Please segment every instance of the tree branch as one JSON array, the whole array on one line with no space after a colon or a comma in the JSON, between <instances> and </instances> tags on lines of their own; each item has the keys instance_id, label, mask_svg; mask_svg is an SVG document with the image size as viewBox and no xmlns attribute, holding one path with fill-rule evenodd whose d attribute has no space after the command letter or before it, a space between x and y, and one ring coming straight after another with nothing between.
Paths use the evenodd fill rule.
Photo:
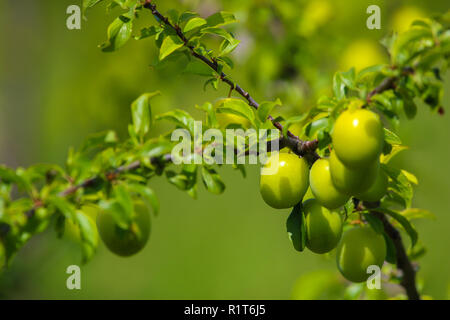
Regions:
<instances>
[{"instance_id":1,"label":"tree branch","mask_svg":"<svg viewBox=\"0 0 450 320\"><path fill-rule=\"evenodd\" d=\"M192 55L206 64L220 76L220 80L230 86L230 91L235 91L247 100L248 104L255 109L259 109L259 105L251 96L251 95L238 84L232 81L224 72L220 71L218 63L196 52L194 47L188 43L189 41L181 30L179 26L171 23L168 18L161 14L157 9L155 4L150 0L145 0L144 7L150 10L155 17L166 25L174 30L178 36L183 42L185 47L189 49ZM313 141L303 141L289 131L287 131L287 135L291 140L285 144L295 153L300 156L304 156L311 153L311 159L318 159L319 157L315 151L317 147L317 143ZM279 131L283 132L283 127L280 122L275 121L273 117L269 114L268 118ZM296 142L294 146L294 142Z\"/></svg>"},{"instance_id":2,"label":"tree branch","mask_svg":"<svg viewBox=\"0 0 450 320\"><path fill-rule=\"evenodd\" d=\"M415 274L416 272L408 257L402 241L401 236L398 230L392 225L384 214L380 212L374 211L370 212L379 219L383 223L384 229L386 233L392 240L396 249L396 253L397 267L401 270L403 274L401 284L404 288L409 300L420 300L420 296L416 287Z\"/></svg>"}]
</instances>

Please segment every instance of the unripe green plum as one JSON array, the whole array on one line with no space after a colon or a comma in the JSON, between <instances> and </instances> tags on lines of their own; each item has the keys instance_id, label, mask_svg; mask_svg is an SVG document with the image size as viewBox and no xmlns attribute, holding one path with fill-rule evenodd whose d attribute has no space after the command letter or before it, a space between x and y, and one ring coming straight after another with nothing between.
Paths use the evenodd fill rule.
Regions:
<instances>
[{"instance_id":1,"label":"unripe green plum","mask_svg":"<svg viewBox=\"0 0 450 320\"><path fill-rule=\"evenodd\" d=\"M293 154L283 153L273 153L264 166L261 171L260 186L260 190L262 197L267 204L272 207L277 209L288 208L292 207L301 201L307 190L309 183L309 168L305 159Z\"/></svg>"},{"instance_id":2,"label":"unripe green plum","mask_svg":"<svg viewBox=\"0 0 450 320\"><path fill-rule=\"evenodd\" d=\"M365 109L349 109L341 114L337 119L332 132L332 142L337 156L343 164L351 168L358 168L367 167L379 158L384 144L384 137L383 126L378 115Z\"/></svg>"},{"instance_id":3,"label":"unripe green plum","mask_svg":"<svg viewBox=\"0 0 450 320\"><path fill-rule=\"evenodd\" d=\"M319 202L323 206L329 209L335 209L343 205L348 201L350 197L336 189L333 183L331 178L329 160L327 159L318 159L313 165L310 171L310 187L312 192L314 196Z\"/></svg>"},{"instance_id":4,"label":"unripe green plum","mask_svg":"<svg viewBox=\"0 0 450 320\"><path fill-rule=\"evenodd\" d=\"M355 196L359 199L364 201L373 202L379 201L382 197L386 194L388 186L388 177L384 170L380 169L379 168L378 173L378 174L375 181L371 187L366 191L365 192Z\"/></svg>"},{"instance_id":5,"label":"unripe green plum","mask_svg":"<svg viewBox=\"0 0 450 320\"><path fill-rule=\"evenodd\" d=\"M137 253L144 247L148 240L151 229L151 223L148 204L140 200L134 201L134 215L132 224L130 229L123 229L117 225L111 212L105 211L100 212L97 217L97 226L101 238L110 251L120 256L130 256Z\"/></svg>"},{"instance_id":6,"label":"unripe green plum","mask_svg":"<svg viewBox=\"0 0 450 320\"><path fill-rule=\"evenodd\" d=\"M357 227L347 230L343 235L341 241L338 246L336 255L338 268L344 277L350 281L355 282L362 282L367 280L369 276L366 269L371 265L376 265L381 268L386 256L386 244L383 235L377 233L369 226L365 226L363 227Z\"/></svg>"},{"instance_id":7,"label":"unripe green plum","mask_svg":"<svg viewBox=\"0 0 450 320\"><path fill-rule=\"evenodd\" d=\"M332 181L337 190L350 196L367 191L374 183L378 173L379 167L379 161L374 161L369 167L353 169L348 167L341 162L336 155L335 151L333 150L330 155L329 162Z\"/></svg>"},{"instance_id":8,"label":"unripe green plum","mask_svg":"<svg viewBox=\"0 0 450 320\"><path fill-rule=\"evenodd\" d=\"M331 211L324 207L315 199L309 199L303 203L303 209L305 214L306 234L306 245L312 252L322 254L330 251L336 247L341 237L342 231L342 220L340 214L335 211Z\"/></svg>"}]
</instances>

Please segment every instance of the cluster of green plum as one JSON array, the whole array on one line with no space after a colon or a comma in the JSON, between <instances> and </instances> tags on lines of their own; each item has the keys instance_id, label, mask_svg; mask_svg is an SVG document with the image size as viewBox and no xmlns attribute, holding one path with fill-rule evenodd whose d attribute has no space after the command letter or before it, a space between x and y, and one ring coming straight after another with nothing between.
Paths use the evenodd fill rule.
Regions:
<instances>
[{"instance_id":1,"label":"cluster of green plum","mask_svg":"<svg viewBox=\"0 0 450 320\"><path fill-rule=\"evenodd\" d=\"M120 256L127 257L135 254L144 248L150 236L151 228L150 210L148 205L140 199L134 199L133 208L132 220L127 229L119 225L114 218L114 214L112 210L98 210L97 207L84 206L81 211L76 214L84 214L87 220L90 224L95 234L94 241L98 244L99 235L103 242L110 251ZM79 227L71 220L66 220L65 233L68 238L81 243L81 235Z\"/></svg>"},{"instance_id":2,"label":"cluster of green plum","mask_svg":"<svg viewBox=\"0 0 450 320\"><path fill-rule=\"evenodd\" d=\"M329 157L316 160L310 169L306 160L290 153L277 153L272 155L261 171L260 192L265 202L272 207L279 209L293 207L304 199L309 186L313 197L302 203L306 227L306 245L312 252L321 254L329 252L337 247L337 267L347 279L354 282L361 282L366 280L368 276L366 272L369 265L382 265L386 255L386 245L383 235L377 233L369 226L356 226L349 229L343 234L343 219L337 209L343 206L353 197L363 201L376 202L387 193L388 177L380 167L380 157L384 142L383 126L378 115L366 109L349 109L341 113L335 123L332 134L333 148Z\"/></svg>"}]
</instances>

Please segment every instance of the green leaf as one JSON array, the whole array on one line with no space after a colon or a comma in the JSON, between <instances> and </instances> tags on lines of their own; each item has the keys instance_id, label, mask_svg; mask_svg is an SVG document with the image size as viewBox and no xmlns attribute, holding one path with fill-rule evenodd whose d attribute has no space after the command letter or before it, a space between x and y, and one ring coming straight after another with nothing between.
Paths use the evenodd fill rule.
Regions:
<instances>
[{"instance_id":1,"label":"green leaf","mask_svg":"<svg viewBox=\"0 0 450 320\"><path fill-rule=\"evenodd\" d=\"M262 102L259 107L257 111L257 113L259 118L262 123L266 122L268 117L272 111L275 106L281 106L281 102L278 98L275 102Z\"/></svg>"},{"instance_id":2,"label":"green leaf","mask_svg":"<svg viewBox=\"0 0 450 320\"><path fill-rule=\"evenodd\" d=\"M379 160L383 163L389 163L390 160L395 156L402 151L409 149L407 146L397 145L393 145L391 150L389 154L385 155L381 155L381 159Z\"/></svg>"},{"instance_id":3,"label":"green leaf","mask_svg":"<svg viewBox=\"0 0 450 320\"><path fill-rule=\"evenodd\" d=\"M426 219L435 220L436 216L431 212L427 210L415 208L408 208L399 213L410 221L417 219Z\"/></svg>"},{"instance_id":4,"label":"green leaf","mask_svg":"<svg viewBox=\"0 0 450 320\"><path fill-rule=\"evenodd\" d=\"M51 205L52 205L68 219L75 220L76 211L72 204L65 199L61 197L57 196L51 196L53 197L49 197L47 201Z\"/></svg>"},{"instance_id":5,"label":"green leaf","mask_svg":"<svg viewBox=\"0 0 450 320\"><path fill-rule=\"evenodd\" d=\"M366 220L370 225L374 231L380 234L381 234L384 232L384 228L383 224L380 220L369 213L364 213L363 215Z\"/></svg>"},{"instance_id":6,"label":"green leaf","mask_svg":"<svg viewBox=\"0 0 450 320\"><path fill-rule=\"evenodd\" d=\"M154 192L152 189L145 185L139 184L128 184L128 189L132 192L136 193L143 198L143 200L147 202L151 207L153 210L155 216L159 215L160 206L159 201Z\"/></svg>"},{"instance_id":7,"label":"green leaf","mask_svg":"<svg viewBox=\"0 0 450 320\"><path fill-rule=\"evenodd\" d=\"M158 26L153 26L149 27L143 28L140 30L140 35L138 36L134 36L135 40L140 40L157 35L158 34L163 31L163 28L162 28Z\"/></svg>"},{"instance_id":8,"label":"green leaf","mask_svg":"<svg viewBox=\"0 0 450 320\"><path fill-rule=\"evenodd\" d=\"M214 194L222 194L225 189L225 185L221 179L218 173L213 168L205 166L203 166L202 169L202 179L204 184L208 191L209 191Z\"/></svg>"},{"instance_id":9,"label":"green leaf","mask_svg":"<svg viewBox=\"0 0 450 320\"><path fill-rule=\"evenodd\" d=\"M407 178L402 172L401 170L381 164L381 167L393 181L390 184L392 190L398 194L403 200L406 207L409 208L411 205L413 194L413 190L411 184Z\"/></svg>"},{"instance_id":10,"label":"green leaf","mask_svg":"<svg viewBox=\"0 0 450 320\"><path fill-rule=\"evenodd\" d=\"M116 224L121 228L127 230L129 227L131 223L132 219L131 212L127 212L122 205L120 205L118 201L113 200L107 201L103 200L99 202L99 207L106 213L108 213L112 215Z\"/></svg>"},{"instance_id":11,"label":"green leaf","mask_svg":"<svg viewBox=\"0 0 450 320\"><path fill-rule=\"evenodd\" d=\"M383 235L385 240L387 252L386 257L386 261L392 264L396 264L396 249L394 244L392 240L387 234L383 232Z\"/></svg>"},{"instance_id":12,"label":"green leaf","mask_svg":"<svg viewBox=\"0 0 450 320\"><path fill-rule=\"evenodd\" d=\"M159 57L160 62L161 61L168 56L180 48L183 47L184 43L177 35L169 35L164 38L164 39L161 45Z\"/></svg>"},{"instance_id":13,"label":"green leaf","mask_svg":"<svg viewBox=\"0 0 450 320\"><path fill-rule=\"evenodd\" d=\"M334 74L333 79L333 92L335 96L338 100L344 99L346 94L345 89L345 84L342 80L341 74L338 72Z\"/></svg>"},{"instance_id":14,"label":"green leaf","mask_svg":"<svg viewBox=\"0 0 450 320\"><path fill-rule=\"evenodd\" d=\"M219 28L209 27L210 28L205 28L201 30L201 33L204 34L209 34L216 35L223 38L229 42L230 43L237 43L235 42L239 40L234 39L234 38L230 33L223 29Z\"/></svg>"},{"instance_id":15,"label":"green leaf","mask_svg":"<svg viewBox=\"0 0 450 320\"><path fill-rule=\"evenodd\" d=\"M142 147L140 151L141 158L142 157L149 158L158 157L172 152L171 151L173 146L169 141L163 140L158 141L150 140L149 139Z\"/></svg>"},{"instance_id":16,"label":"green leaf","mask_svg":"<svg viewBox=\"0 0 450 320\"><path fill-rule=\"evenodd\" d=\"M191 60L183 71L183 73L192 74L203 76L213 77L215 74L214 70L212 69L207 65L197 60Z\"/></svg>"},{"instance_id":17,"label":"green leaf","mask_svg":"<svg viewBox=\"0 0 450 320\"><path fill-rule=\"evenodd\" d=\"M83 0L83 11L85 11L85 10L94 6L100 2L104 0Z\"/></svg>"},{"instance_id":18,"label":"green leaf","mask_svg":"<svg viewBox=\"0 0 450 320\"><path fill-rule=\"evenodd\" d=\"M97 148L104 149L114 146L118 142L118 138L116 132L111 130L107 131L93 134L88 137L84 142L81 148L80 147L80 152L83 153L90 151Z\"/></svg>"},{"instance_id":19,"label":"green leaf","mask_svg":"<svg viewBox=\"0 0 450 320\"><path fill-rule=\"evenodd\" d=\"M134 209L133 206L133 201L130 194L128 189L122 184L114 185L113 192L115 200L116 201L121 205L127 214L127 215L132 216L132 213Z\"/></svg>"},{"instance_id":20,"label":"green leaf","mask_svg":"<svg viewBox=\"0 0 450 320\"><path fill-rule=\"evenodd\" d=\"M255 119L255 115L253 110L247 103L240 99L234 98L226 98L219 101L217 105L217 109L216 109L218 113L229 113L238 115L243 117L250 121L254 127Z\"/></svg>"},{"instance_id":21,"label":"green leaf","mask_svg":"<svg viewBox=\"0 0 450 320\"><path fill-rule=\"evenodd\" d=\"M153 120L150 103L150 99L155 96L160 94L159 90L158 92L148 93L143 94L137 99L132 103L131 107L132 115L132 119L135 133L142 138L146 135L152 126Z\"/></svg>"},{"instance_id":22,"label":"green leaf","mask_svg":"<svg viewBox=\"0 0 450 320\"><path fill-rule=\"evenodd\" d=\"M208 17L206 20L209 27L215 27L224 25L232 23L237 21L235 17L232 13L224 12L218 12Z\"/></svg>"},{"instance_id":23,"label":"green leaf","mask_svg":"<svg viewBox=\"0 0 450 320\"><path fill-rule=\"evenodd\" d=\"M190 114L183 110L177 109L174 110L160 115L159 115L155 118L158 120L167 120L173 122L182 127L188 130L191 134L192 136L194 133L194 129L195 121Z\"/></svg>"},{"instance_id":24,"label":"green leaf","mask_svg":"<svg viewBox=\"0 0 450 320\"><path fill-rule=\"evenodd\" d=\"M401 145L402 143L401 139L393 132L385 128L383 128L384 130L384 140L388 143L394 145Z\"/></svg>"},{"instance_id":25,"label":"green leaf","mask_svg":"<svg viewBox=\"0 0 450 320\"><path fill-rule=\"evenodd\" d=\"M103 52L111 52L117 50L125 45L131 36L132 30L132 19L129 18L122 15L114 20L109 26L107 32L107 42L100 46Z\"/></svg>"},{"instance_id":26,"label":"green leaf","mask_svg":"<svg viewBox=\"0 0 450 320\"><path fill-rule=\"evenodd\" d=\"M376 209L388 215L397 221L404 229L407 233L411 240L411 247L415 247L414 246L417 242L418 238L418 234L414 227L408 220L408 219L401 214L395 211L385 208L378 208Z\"/></svg>"},{"instance_id":27,"label":"green leaf","mask_svg":"<svg viewBox=\"0 0 450 320\"><path fill-rule=\"evenodd\" d=\"M196 105L195 108L205 111L207 114L207 124L209 127L216 128L218 125L216 117L216 114L213 106L210 102L206 102L202 105Z\"/></svg>"},{"instance_id":28,"label":"green leaf","mask_svg":"<svg viewBox=\"0 0 450 320\"><path fill-rule=\"evenodd\" d=\"M76 211L75 219L76 223L79 227L80 231L80 236L82 248L83 256L83 263L88 262L93 256L95 252L98 245L98 237L95 223L90 218L80 211Z\"/></svg>"},{"instance_id":29,"label":"green leaf","mask_svg":"<svg viewBox=\"0 0 450 320\"><path fill-rule=\"evenodd\" d=\"M288 235L293 245L295 250L302 252L306 245L306 229L304 211L303 213L301 202L294 207L288 218L286 222L286 226Z\"/></svg>"},{"instance_id":30,"label":"green leaf","mask_svg":"<svg viewBox=\"0 0 450 320\"><path fill-rule=\"evenodd\" d=\"M198 17L194 17L187 22L183 29L183 32L186 33L195 29L202 26L207 24L207 22L205 19Z\"/></svg>"}]
</instances>

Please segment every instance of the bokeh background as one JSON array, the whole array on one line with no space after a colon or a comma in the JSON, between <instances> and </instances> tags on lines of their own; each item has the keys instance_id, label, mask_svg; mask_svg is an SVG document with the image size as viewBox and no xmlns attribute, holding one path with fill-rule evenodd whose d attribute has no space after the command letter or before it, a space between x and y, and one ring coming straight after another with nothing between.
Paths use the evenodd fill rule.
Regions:
<instances>
[{"instance_id":1,"label":"bokeh background","mask_svg":"<svg viewBox=\"0 0 450 320\"><path fill-rule=\"evenodd\" d=\"M259 167L247 166L248 176L244 180L238 172L225 167L221 171L228 188L222 196L209 195L201 186L198 200L193 200L160 177L151 182L161 202L161 214L153 222L153 230L148 246L134 257L125 259L112 255L102 244L93 260L82 268L82 290L66 290L66 266L81 262L80 248L69 240L57 239L54 231L50 230L32 239L15 259L10 269L0 276L0 298L50 299L111 298L132 299L287 299L304 295L293 292L297 278L314 279L306 297L316 297L313 288L330 274L337 273L333 258L293 250L285 230L285 222L289 210L274 211L263 203L258 190ZM32 0L2 0L0 4L0 21L2 37L0 44L0 162L14 167L43 162L64 164L69 146L78 146L88 134L114 128L124 139L130 118L129 104L143 92L160 90L163 95L152 101L155 113L175 108L185 108L195 113L193 105L214 100L227 94L227 87L203 90L204 78L182 74L177 64L162 68L153 67L157 54L153 40L131 41L121 50L112 54L103 53L96 47L106 39L106 28L118 13L105 14L105 5L100 5L89 12L81 30L68 30L66 8L72 4L81 5L81 0L40 1ZM172 8L194 10L205 16L219 10L232 11L240 21L231 27L241 44L234 54L235 69L229 73L260 102L280 97L284 104L279 114L293 115L303 112L321 95L329 93L333 72L355 66L359 68L387 61L387 55L377 41L393 30L402 31L414 18L445 12L449 1L306 0L165 0L156 2L162 12ZM427 295L441 299L449 298L450 270L450 148L450 115L440 117L421 105L417 119L402 122L400 136L411 149L397 158L396 164L416 174L420 180L413 206L429 209L436 215L437 221L422 221L416 224L428 253L420 261L420 277ZM371 3L381 6L382 30L367 30L366 25L366 9ZM450 78L447 73L444 107L450 108ZM155 23L146 12L140 20L142 25ZM343 286L338 278L338 289ZM306 287L308 281L300 281Z\"/></svg>"}]
</instances>

